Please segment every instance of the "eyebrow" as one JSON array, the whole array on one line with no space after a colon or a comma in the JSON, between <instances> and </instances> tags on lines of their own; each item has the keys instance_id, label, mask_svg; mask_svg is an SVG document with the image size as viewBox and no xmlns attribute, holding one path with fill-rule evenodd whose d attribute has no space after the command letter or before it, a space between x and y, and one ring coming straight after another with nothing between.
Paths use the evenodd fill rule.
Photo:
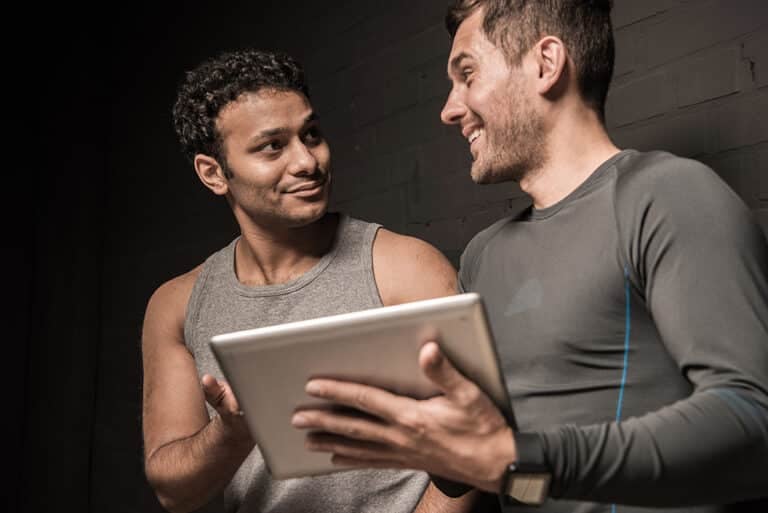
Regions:
<instances>
[{"instance_id":1,"label":"eyebrow","mask_svg":"<svg viewBox=\"0 0 768 513\"><path fill-rule=\"evenodd\" d=\"M291 131L288 127L278 127L264 130L252 139L259 139L265 137L271 137L288 133ZM304 126L318 120L319 116L315 112L311 112L303 121L303 126Z\"/></svg>"},{"instance_id":2,"label":"eyebrow","mask_svg":"<svg viewBox=\"0 0 768 513\"><path fill-rule=\"evenodd\" d=\"M466 58L471 58L471 55L464 51L462 51L451 59L449 64L449 68L454 72L460 67L459 65L462 60ZM450 70L447 76L450 81Z\"/></svg>"}]
</instances>

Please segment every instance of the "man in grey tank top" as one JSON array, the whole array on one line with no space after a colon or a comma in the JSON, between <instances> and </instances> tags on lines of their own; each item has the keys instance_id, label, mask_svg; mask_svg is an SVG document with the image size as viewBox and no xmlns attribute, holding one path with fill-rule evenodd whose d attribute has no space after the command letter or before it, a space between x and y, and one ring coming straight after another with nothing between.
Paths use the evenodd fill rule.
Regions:
<instances>
[{"instance_id":1,"label":"man in grey tank top","mask_svg":"<svg viewBox=\"0 0 768 513\"><path fill-rule=\"evenodd\" d=\"M433 486L424 472L405 470L356 470L303 479L273 480L246 427L233 394L211 354L208 343L213 334L436 297L456 293L456 272L440 252L425 242L390 232L373 224L326 212L331 181L330 152L311 104L300 66L288 56L250 50L221 54L187 74L173 110L176 133L201 182L215 195L225 197L240 227L241 235L198 267L161 285L148 302L143 329L143 424L146 475L163 506L173 512L201 510L236 512L354 512L469 511L475 496L452 500Z\"/></svg>"},{"instance_id":2,"label":"man in grey tank top","mask_svg":"<svg viewBox=\"0 0 768 513\"><path fill-rule=\"evenodd\" d=\"M447 68L452 85L441 120L460 127L473 157L471 176L478 184L516 180L533 201L475 236L461 256L460 288L481 293L485 301L516 419L510 426L485 395L453 369L434 344L425 345L420 356L423 369L446 395L421 402L368 387L319 379L306 384L311 394L365 410L382 421L347 420L323 411L304 411L294 416L294 426L326 432L308 437L316 450L335 453L343 463L364 467L388 466L390 461L499 494L514 512L768 512L768 508L768 401L768 249L764 235L744 203L706 165L662 152L619 151L606 133L603 110L614 62L609 0L457 0L446 19L453 42ZM441 485L460 494L462 488L443 481ZM354 442L339 436L354 433Z\"/></svg>"}]
</instances>

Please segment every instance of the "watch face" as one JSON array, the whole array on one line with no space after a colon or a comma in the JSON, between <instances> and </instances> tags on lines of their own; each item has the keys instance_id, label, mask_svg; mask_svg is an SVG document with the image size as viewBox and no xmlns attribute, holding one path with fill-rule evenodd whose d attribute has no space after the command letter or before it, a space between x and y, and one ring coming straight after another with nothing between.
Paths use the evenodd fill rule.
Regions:
<instances>
[{"instance_id":1,"label":"watch face","mask_svg":"<svg viewBox=\"0 0 768 513\"><path fill-rule=\"evenodd\" d=\"M505 495L517 501L522 503L535 505L542 504L548 495L550 479L550 474L524 474L510 473ZM514 468L509 469L514 473Z\"/></svg>"}]
</instances>

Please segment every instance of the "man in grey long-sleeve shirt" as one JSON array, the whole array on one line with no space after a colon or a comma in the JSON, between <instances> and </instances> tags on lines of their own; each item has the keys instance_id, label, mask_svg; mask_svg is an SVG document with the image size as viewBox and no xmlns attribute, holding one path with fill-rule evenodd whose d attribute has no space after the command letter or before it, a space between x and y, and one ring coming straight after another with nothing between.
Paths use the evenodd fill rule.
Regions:
<instances>
[{"instance_id":1,"label":"man in grey long-sleeve shirt","mask_svg":"<svg viewBox=\"0 0 768 513\"><path fill-rule=\"evenodd\" d=\"M310 436L315 448L336 453L340 462L361 466L407 466L507 496L547 512L664 510L708 512L757 510L745 502L768 495L768 251L764 237L742 202L705 165L661 152L643 153L615 148L604 129L603 107L614 61L608 1L543 1L459 0L446 18L453 40L448 70L453 87L442 113L443 122L459 125L473 155L472 176L478 184L517 180L534 204L487 228L472 240L461 259L460 286L484 296L516 417L516 425L509 426L481 392L455 372L431 343L422 350L421 366L446 394L429 401L414 401L368 387L320 380L310 383L310 393L364 409L382 419L377 424L320 412L301 412L294 425L338 434ZM534 509L517 503L515 511Z\"/></svg>"}]
</instances>

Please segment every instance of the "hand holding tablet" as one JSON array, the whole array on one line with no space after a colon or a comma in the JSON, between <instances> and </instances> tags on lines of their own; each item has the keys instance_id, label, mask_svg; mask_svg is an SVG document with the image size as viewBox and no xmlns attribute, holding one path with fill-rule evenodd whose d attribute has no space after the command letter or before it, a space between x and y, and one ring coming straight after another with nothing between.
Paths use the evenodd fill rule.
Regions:
<instances>
[{"instance_id":1,"label":"hand holding tablet","mask_svg":"<svg viewBox=\"0 0 768 513\"><path fill-rule=\"evenodd\" d=\"M245 414L246 422L274 478L284 478L321 474L344 469L333 464L329 454L308 451L305 447L305 433L291 427L291 419L298 409L333 407L331 402L307 395L305 387L311 378L327 378L370 385L398 395L421 399L432 397L442 392L424 373L419 365L419 353L423 344L431 340L437 341L443 354L464 375L477 384L499 410L511 421L511 411L481 300L477 294L470 293L427 300L221 335L212 338L211 347Z\"/></svg>"}]
</instances>

